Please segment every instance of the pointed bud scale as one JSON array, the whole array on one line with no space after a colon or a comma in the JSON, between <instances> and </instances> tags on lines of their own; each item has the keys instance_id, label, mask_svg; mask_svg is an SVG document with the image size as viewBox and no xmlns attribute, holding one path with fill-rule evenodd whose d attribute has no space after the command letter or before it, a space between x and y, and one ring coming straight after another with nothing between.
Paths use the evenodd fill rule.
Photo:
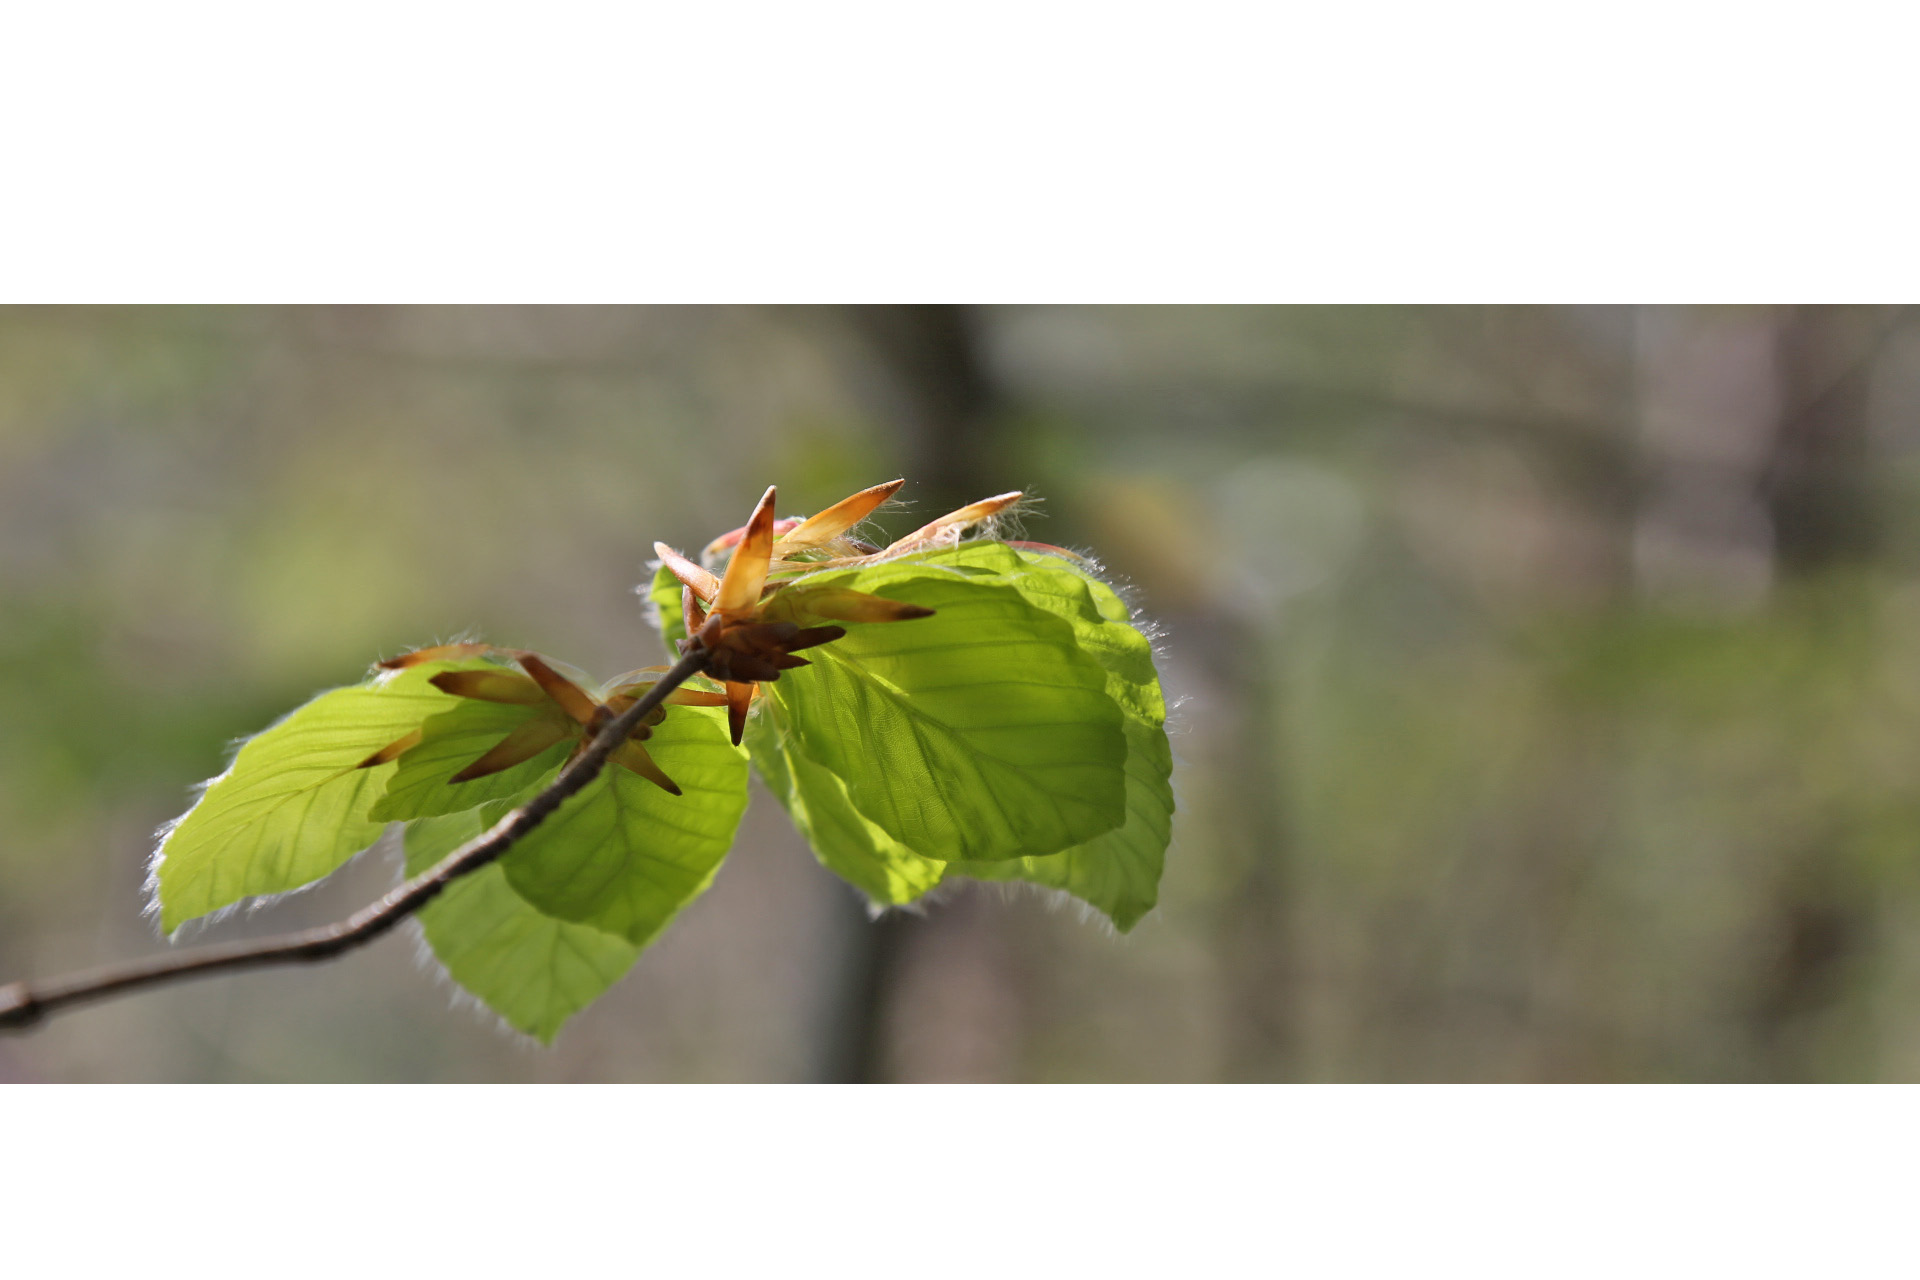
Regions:
<instances>
[{"instance_id":1,"label":"pointed bud scale","mask_svg":"<svg viewBox=\"0 0 1920 1280\"><path fill-rule=\"evenodd\" d=\"M422 741L422 730L415 730L369 756L355 767L361 769L375 767L392 761Z\"/></svg>"},{"instance_id":2,"label":"pointed bud scale","mask_svg":"<svg viewBox=\"0 0 1920 1280\"><path fill-rule=\"evenodd\" d=\"M829 587L810 588L799 586L780 593L775 599L783 606L781 612L789 616L807 615L847 622L889 622L932 616L933 609L849 589Z\"/></svg>"},{"instance_id":3,"label":"pointed bud scale","mask_svg":"<svg viewBox=\"0 0 1920 1280\"><path fill-rule=\"evenodd\" d=\"M1007 545L1015 548L1060 556L1084 563L1091 563L1087 557L1069 549L1050 544L1030 541L1009 541Z\"/></svg>"},{"instance_id":4,"label":"pointed bud scale","mask_svg":"<svg viewBox=\"0 0 1920 1280\"><path fill-rule=\"evenodd\" d=\"M498 652L493 645L480 643L463 643L434 646L412 651L381 661L377 665L379 669L391 671L403 669L426 662L463 659Z\"/></svg>"},{"instance_id":5,"label":"pointed bud scale","mask_svg":"<svg viewBox=\"0 0 1920 1280\"><path fill-rule=\"evenodd\" d=\"M449 779L450 783L464 782L503 771L532 758L567 738L572 731L570 726L554 718L538 717L520 725L492 748Z\"/></svg>"},{"instance_id":6,"label":"pointed bud scale","mask_svg":"<svg viewBox=\"0 0 1920 1280\"><path fill-rule=\"evenodd\" d=\"M655 544L662 562L682 584L682 607L688 638L680 643L682 653L704 652L706 674L726 684L731 738L739 745L756 684L809 664L795 652L844 637L844 626L801 626L824 617L846 622L891 622L931 616L929 608L846 589L766 585L770 570L811 572L844 560L787 560L786 553L857 551L854 561L879 552L850 536L850 531L902 488L903 480L869 487L800 522L774 520L775 487L767 488L746 525L709 543L707 555L732 547L734 552L716 591L707 589L710 576L663 544ZM1013 492L960 509L926 527L920 536L959 530L1012 504L1022 495Z\"/></svg>"},{"instance_id":7,"label":"pointed bud scale","mask_svg":"<svg viewBox=\"0 0 1920 1280\"><path fill-rule=\"evenodd\" d=\"M747 532L746 526L742 526L717 537L704 548L702 553L703 561L714 557L737 546ZM774 526L775 539L781 539L805 523L804 518L794 517L776 519Z\"/></svg>"},{"instance_id":8,"label":"pointed bud scale","mask_svg":"<svg viewBox=\"0 0 1920 1280\"><path fill-rule=\"evenodd\" d=\"M727 568L712 606L716 611L737 615L757 607L766 581L774 539L773 535L775 488L769 485L745 527L745 533Z\"/></svg>"},{"instance_id":9,"label":"pointed bud scale","mask_svg":"<svg viewBox=\"0 0 1920 1280\"><path fill-rule=\"evenodd\" d=\"M778 539L783 553L823 545L842 535L866 519L904 485L904 478L862 490L804 521Z\"/></svg>"},{"instance_id":10,"label":"pointed bud scale","mask_svg":"<svg viewBox=\"0 0 1920 1280\"><path fill-rule=\"evenodd\" d=\"M654 542L654 550L665 567L703 602L711 602L720 593L720 580L707 570L689 560L663 542Z\"/></svg>"},{"instance_id":11,"label":"pointed bud scale","mask_svg":"<svg viewBox=\"0 0 1920 1280\"><path fill-rule=\"evenodd\" d=\"M707 614L691 587L683 585L682 594L683 623L689 636L698 632L705 622Z\"/></svg>"},{"instance_id":12,"label":"pointed bud scale","mask_svg":"<svg viewBox=\"0 0 1920 1280\"><path fill-rule=\"evenodd\" d=\"M430 683L444 692L457 697L514 705L539 705L547 699L539 683L524 676L502 671L461 671L441 673L431 678Z\"/></svg>"},{"instance_id":13,"label":"pointed bud scale","mask_svg":"<svg viewBox=\"0 0 1920 1280\"><path fill-rule=\"evenodd\" d=\"M678 796L684 793L658 766L639 742L629 740L616 748L612 754L612 760L651 782L673 795Z\"/></svg>"},{"instance_id":14,"label":"pointed bud scale","mask_svg":"<svg viewBox=\"0 0 1920 1280\"><path fill-rule=\"evenodd\" d=\"M727 682L726 687L726 701L728 708L729 730L732 743L736 746L740 745L750 705L755 689L753 683Z\"/></svg>"},{"instance_id":15,"label":"pointed bud scale","mask_svg":"<svg viewBox=\"0 0 1920 1280\"><path fill-rule=\"evenodd\" d=\"M581 726L596 727L603 713L598 704L578 686L554 670L536 654L524 653L518 656L521 665L551 700Z\"/></svg>"},{"instance_id":16,"label":"pointed bud scale","mask_svg":"<svg viewBox=\"0 0 1920 1280\"><path fill-rule=\"evenodd\" d=\"M833 641L844 637L846 633L845 628L835 625L829 625L798 630L783 646L788 653Z\"/></svg>"},{"instance_id":17,"label":"pointed bud scale","mask_svg":"<svg viewBox=\"0 0 1920 1280\"><path fill-rule=\"evenodd\" d=\"M970 504L947 514L898 540L888 550L896 552L924 543L931 543L948 534L957 535L968 527L998 514L1018 501L1023 495L1023 491L1012 491Z\"/></svg>"}]
</instances>

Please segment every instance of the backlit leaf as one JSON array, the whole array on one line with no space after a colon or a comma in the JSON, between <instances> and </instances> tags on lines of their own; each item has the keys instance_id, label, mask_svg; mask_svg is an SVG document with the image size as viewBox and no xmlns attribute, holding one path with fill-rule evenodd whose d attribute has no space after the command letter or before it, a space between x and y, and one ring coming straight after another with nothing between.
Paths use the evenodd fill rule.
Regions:
<instances>
[{"instance_id":1,"label":"backlit leaf","mask_svg":"<svg viewBox=\"0 0 1920 1280\"><path fill-rule=\"evenodd\" d=\"M594 927L557 920L538 911L514 890L499 862L456 880L418 914L422 929L434 953L453 980L482 1001L513 1028L550 1044L564 1023L617 982L633 964L641 948ZM405 837L407 875L419 874L492 825L514 803L510 800L465 812L410 822Z\"/></svg>"},{"instance_id":2,"label":"backlit leaf","mask_svg":"<svg viewBox=\"0 0 1920 1280\"><path fill-rule=\"evenodd\" d=\"M558 771L573 746L573 740L562 741L526 761L495 774L456 783L449 780L521 726L536 718L558 714L558 707L518 705L461 698L445 698L444 708L421 724L421 742L404 753L370 816L377 821L400 820L455 813L517 794Z\"/></svg>"},{"instance_id":3,"label":"backlit leaf","mask_svg":"<svg viewBox=\"0 0 1920 1280\"><path fill-rule=\"evenodd\" d=\"M1171 753L1164 731L1131 718L1125 727L1129 750L1126 767L1128 820L1119 828L1059 854L998 862L960 861L946 863L948 873L986 880L1020 880L1067 892L1102 911L1124 933L1156 905L1174 804L1170 785Z\"/></svg>"},{"instance_id":4,"label":"backlit leaf","mask_svg":"<svg viewBox=\"0 0 1920 1280\"><path fill-rule=\"evenodd\" d=\"M729 846L746 803L746 755L729 743L723 712L701 708L673 707L645 745L661 766L685 792L675 797L620 765L612 765L523 839L501 860L510 884L523 897L546 915L595 926L643 946L687 903L707 887Z\"/></svg>"},{"instance_id":5,"label":"backlit leaf","mask_svg":"<svg viewBox=\"0 0 1920 1280\"><path fill-rule=\"evenodd\" d=\"M209 783L198 802L166 832L157 851L153 878L163 931L171 932L183 922L251 897L283 893L324 877L379 837L384 825L368 815L397 767L391 763L361 770L358 763L410 732L454 701L427 682L439 671L477 665L470 661L428 663L381 676L369 684L325 692L245 743L227 771Z\"/></svg>"},{"instance_id":6,"label":"backlit leaf","mask_svg":"<svg viewBox=\"0 0 1920 1280\"><path fill-rule=\"evenodd\" d=\"M1055 855L1001 862L949 862L948 872L988 880L1021 880L1066 891L1101 910L1124 933L1156 904L1175 803L1170 783L1171 751L1164 729L1165 707L1149 640L1131 624L1128 607L1111 588L1062 556L1018 551L1001 543L976 542L911 561L954 568L982 580L1010 584L1029 600L1072 624L1083 646L1107 671L1107 690L1127 715L1126 823L1118 829Z\"/></svg>"},{"instance_id":7,"label":"backlit leaf","mask_svg":"<svg viewBox=\"0 0 1920 1280\"><path fill-rule=\"evenodd\" d=\"M964 573L974 580L1011 585L1030 601L1062 618L1074 628L1082 648L1094 656L1108 672L1107 691L1129 715L1155 725L1165 723L1165 706L1149 639L1132 624L1129 609L1112 588L1064 557L1036 552L1023 552L1000 542L974 542L949 550L897 561L900 570L945 568Z\"/></svg>"},{"instance_id":8,"label":"backlit leaf","mask_svg":"<svg viewBox=\"0 0 1920 1280\"><path fill-rule=\"evenodd\" d=\"M902 905L921 896L941 881L947 864L919 856L858 813L847 798L845 784L833 773L783 744L776 720L778 704L769 704L767 711L750 722L746 744L765 784L787 809L796 827L808 840L818 861L880 905Z\"/></svg>"},{"instance_id":9,"label":"backlit leaf","mask_svg":"<svg viewBox=\"0 0 1920 1280\"><path fill-rule=\"evenodd\" d=\"M852 627L844 638L809 652L812 666L788 672L770 688L782 711L790 745L840 777L855 808L894 839L927 857L993 860L1058 852L1121 825L1126 815L1123 768L1126 752L1118 706L1105 692L1105 671L1078 644L1072 628L1010 587L883 565L818 575L818 580L933 608L935 616L912 621Z\"/></svg>"},{"instance_id":10,"label":"backlit leaf","mask_svg":"<svg viewBox=\"0 0 1920 1280\"><path fill-rule=\"evenodd\" d=\"M1068 892L1103 911L1123 932L1155 905L1174 804L1170 782L1171 756L1164 730L1165 706L1149 640L1132 623L1128 607L1112 589L1072 558L981 540L879 563L865 570L861 590L876 590L877 584L929 577L1008 587L1073 627L1080 648L1105 670L1105 690L1125 716L1125 821L1121 826L1057 853L993 861L959 859L943 863L923 857L854 810L839 776L795 751L793 742L773 724L781 705L776 698L758 713L749 737L755 764L814 847L817 858L880 904L896 904L917 898L946 874L993 880L1023 880ZM678 581L662 571L649 590L658 604L668 644L681 637ZM808 583L844 581L847 573L812 575Z\"/></svg>"}]
</instances>

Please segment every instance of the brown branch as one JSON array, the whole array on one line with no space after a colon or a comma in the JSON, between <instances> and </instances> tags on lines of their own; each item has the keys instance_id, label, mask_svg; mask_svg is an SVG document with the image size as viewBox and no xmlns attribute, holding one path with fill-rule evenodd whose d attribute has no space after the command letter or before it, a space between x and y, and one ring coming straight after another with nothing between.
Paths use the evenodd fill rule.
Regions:
<instances>
[{"instance_id":1,"label":"brown branch","mask_svg":"<svg viewBox=\"0 0 1920 1280\"><path fill-rule=\"evenodd\" d=\"M62 1009L151 986L224 971L330 959L384 935L436 897L455 880L491 864L603 771L611 754L674 689L705 669L709 654L695 646L682 656L638 702L606 725L550 785L483 834L344 921L275 938L210 946L148 960L95 969L36 983L21 981L0 988L0 1030L27 1027Z\"/></svg>"}]
</instances>

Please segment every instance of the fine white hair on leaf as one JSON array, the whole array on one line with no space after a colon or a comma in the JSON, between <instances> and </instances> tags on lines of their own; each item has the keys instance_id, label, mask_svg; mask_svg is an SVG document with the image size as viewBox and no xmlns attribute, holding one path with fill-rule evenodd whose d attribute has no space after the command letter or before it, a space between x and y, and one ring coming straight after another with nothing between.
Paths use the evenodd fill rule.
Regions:
<instances>
[{"instance_id":1,"label":"fine white hair on leaf","mask_svg":"<svg viewBox=\"0 0 1920 1280\"><path fill-rule=\"evenodd\" d=\"M1120 937L1119 932L1104 912L1062 888L1021 880L996 880L992 881L974 881L1005 902L1016 902L1025 899L1037 900L1050 915L1071 911L1081 926L1093 925L1109 937Z\"/></svg>"},{"instance_id":2,"label":"fine white hair on leaf","mask_svg":"<svg viewBox=\"0 0 1920 1280\"><path fill-rule=\"evenodd\" d=\"M1170 739L1176 737L1184 737L1192 731L1185 710L1192 699L1191 695L1182 695L1167 703L1167 720L1164 728Z\"/></svg>"},{"instance_id":3,"label":"fine white hair on leaf","mask_svg":"<svg viewBox=\"0 0 1920 1280\"><path fill-rule=\"evenodd\" d=\"M643 562L643 567L647 572L646 580L634 586L634 592L643 597L649 597L653 583L665 563L663 559L657 556Z\"/></svg>"},{"instance_id":4,"label":"fine white hair on leaf","mask_svg":"<svg viewBox=\"0 0 1920 1280\"><path fill-rule=\"evenodd\" d=\"M938 886L917 898L905 903L887 903L870 898L862 890L849 884L850 888L862 899L869 921L877 921L893 914L902 914L925 918L928 905L937 905L939 900L936 896Z\"/></svg>"},{"instance_id":5,"label":"fine white hair on leaf","mask_svg":"<svg viewBox=\"0 0 1920 1280\"><path fill-rule=\"evenodd\" d=\"M843 531L824 545L840 548L843 552L855 541L864 541L871 545L879 538L884 537L884 532L875 527L876 518L883 514L905 511L911 508L912 503L894 494L883 501L859 522ZM723 573L738 547L734 546L715 550L703 549L699 559L703 567L714 573ZM792 521L798 524L810 517L797 515L779 518L781 522ZM779 541L776 537L774 548L776 564L782 563ZM787 568L797 567L794 561L785 561ZM660 561L656 560L648 566L657 570Z\"/></svg>"},{"instance_id":6,"label":"fine white hair on leaf","mask_svg":"<svg viewBox=\"0 0 1920 1280\"><path fill-rule=\"evenodd\" d=\"M280 726L310 702L335 689L330 688L317 691L302 703L257 732L230 739L223 748L223 767L219 773L190 787L192 801L187 809L155 830L155 846L147 861L147 875L143 885L144 903L141 914L153 921L157 931L161 912L160 891L160 870L166 859L167 846L177 830L202 802L208 791L228 778L232 773L240 752L252 740ZM251 903L258 905L301 890L296 889L255 899L244 899L183 924L170 935L175 940L193 937L207 925L236 913ZM198 925L191 933L187 931L189 925Z\"/></svg>"},{"instance_id":7,"label":"fine white hair on leaf","mask_svg":"<svg viewBox=\"0 0 1920 1280\"><path fill-rule=\"evenodd\" d=\"M864 901L870 920L877 920L896 913L925 918L930 908L937 908L953 897L957 889L954 883L944 881L936 884L915 898L905 903L888 903L875 900L869 897L861 890L849 884Z\"/></svg>"},{"instance_id":8,"label":"fine white hair on leaf","mask_svg":"<svg viewBox=\"0 0 1920 1280\"><path fill-rule=\"evenodd\" d=\"M430 981L441 987L449 1008L498 1032L520 1049L538 1051L548 1048L539 1039L515 1027L481 999L458 982L433 950L418 913L408 917L401 926L413 942L412 952L416 967L428 975ZM407 878L403 842L396 839L392 843L397 852L398 873L403 884Z\"/></svg>"},{"instance_id":9,"label":"fine white hair on leaf","mask_svg":"<svg viewBox=\"0 0 1920 1280\"><path fill-rule=\"evenodd\" d=\"M642 600L642 621L651 629L651 633L661 641L670 660L679 656L665 638L667 621L662 612L659 601L651 594L652 582L664 562L656 558L645 563L650 573L647 581L635 586L634 591Z\"/></svg>"},{"instance_id":10,"label":"fine white hair on leaf","mask_svg":"<svg viewBox=\"0 0 1920 1280\"><path fill-rule=\"evenodd\" d=\"M174 832L197 807L208 790L231 773L231 758L237 751L243 739L231 744L227 767L218 775L197 784L191 788L192 800L187 810L164 823L155 830L155 846L147 860L147 875L143 884L144 903L141 914L152 920L157 931L162 907L160 896L160 870L166 859L166 847Z\"/></svg>"},{"instance_id":11,"label":"fine white hair on leaf","mask_svg":"<svg viewBox=\"0 0 1920 1280\"><path fill-rule=\"evenodd\" d=\"M395 657L429 648L481 643L481 629L476 625L469 625L445 639L435 639L430 644L412 646L401 650ZM379 664L388 658L380 658L370 665L367 676L376 686L387 682L400 674L400 669L384 669Z\"/></svg>"},{"instance_id":12,"label":"fine white hair on leaf","mask_svg":"<svg viewBox=\"0 0 1920 1280\"><path fill-rule=\"evenodd\" d=\"M1147 614L1141 602L1142 591L1134 582L1110 568L1091 551L1077 547L1062 547L1075 558L1081 570L1113 591L1127 610L1127 623L1148 639L1158 665L1166 656L1163 645L1167 632L1165 627Z\"/></svg>"},{"instance_id":13,"label":"fine white hair on leaf","mask_svg":"<svg viewBox=\"0 0 1920 1280\"><path fill-rule=\"evenodd\" d=\"M437 956L418 917L413 915L403 925L414 942L413 953L416 966L442 989L448 1007L460 1016L472 1018L523 1050L539 1051L548 1048L538 1038L520 1030L456 980Z\"/></svg>"},{"instance_id":14,"label":"fine white hair on leaf","mask_svg":"<svg viewBox=\"0 0 1920 1280\"><path fill-rule=\"evenodd\" d=\"M171 934L160 932L159 866L164 859L164 844L154 852L144 889L148 897L141 914L152 921L159 936L165 941L179 943L196 939L215 926L237 916L249 916L318 888L378 847L385 836L385 831L381 837L351 855L325 874L298 886L268 894L249 895L212 911L182 922ZM187 815L183 814L160 829L167 836Z\"/></svg>"}]
</instances>

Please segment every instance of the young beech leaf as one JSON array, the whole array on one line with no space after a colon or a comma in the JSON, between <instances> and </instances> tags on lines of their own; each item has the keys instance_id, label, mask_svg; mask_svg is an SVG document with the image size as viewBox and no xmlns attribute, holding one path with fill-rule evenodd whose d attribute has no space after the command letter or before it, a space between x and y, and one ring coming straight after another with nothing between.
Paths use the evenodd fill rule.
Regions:
<instances>
[{"instance_id":1,"label":"young beech leaf","mask_svg":"<svg viewBox=\"0 0 1920 1280\"><path fill-rule=\"evenodd\" d=\"M625 767L611 766L513 847L500 862L513 889L540 911L563 920L589 924L643 946L684 906L708 886L730 844L747 800L745 751L730 745L724 712L696 707L672 707L646 745L684 792L675 797Z\"/></svg>"},{"instance_id":2,"label":"young beech leaf","mask_svg":"<svg viewBox=\"0 0 1920 1280\"><path fill-rule=\"evenodd\" d=\"M1129 609L1109 585L1092 576L1081 564L1059 555L1019 550L1000 542L974 542L949 550L909 558L891 566L904 573L919 569L950 569L975 580L1011 585L1030 601L1062 618L1073 627L1082 648L1092 654L1108 672L1106 689L1127 714L1157 726L1165 722L1165 706L1150 642L1132 623Z\"/></svg>"},{"instance_id":3,"label":"young beech leaf","mask_svg":"<svg viewBox=\"0 0 1920 1280\"><path fill-rule=\"evenodd\" d=\"M163 930L170 933L186 921L250 897L283 893L326 876L381 835L382 825L368 815L396 768L391 762L363 769L358 764L415 729L454 701L428 682L438 672L482 665L470 660L426 663L355 686L325 692L245 743L226 772L209 782L197 803L165 833L157 851L153 877Z\"/></svg>"},{"instance_id":4,"label":"young beech leaf","mask_svg":"<svg viewBox=\"0 0 1920 1280\"><path fill-rule=\"evenodd\" d=\"M900 905L917 899L941 881L947 864L919 856L858 813L847 797L845 785L837 776L799 752L789 751L782 739L778 703L769 703L764 712L749 723L746 740L753 762L770 791L779 799L823 866L861 890L872 901L881 905Z\"/></svg>"},{"instance_id":5,"label":"young beech leaf","mask_svg":"<svg viewBox=\"0 0 1920 1280\"><path fill-rule=\"evenodd\" d=\"M1126 766L1127 820L1121 827L1059 854L998 862L956 861L945 864L948 873L986 880L1019 880L1065 891L1100 910L1124 933L1155 906L1174 805L1170 784L1171 752L1164 730L1130 718L1125 727L1129 748Z\"/></svg>"},{"instance_id":6,"label":"young beech leaf","mask_svg":"<svg viewBox=\"0 0 1920 1280\"><path fill-rule=\"evenodd\" d=\"M401 820L456 813L493 800L515 796L556 773L576 743L568 737L526 761L497 773L459 782L449 781L513 732L534 720L554 717L558 710L550 706L518 705L448 697L442 710L421 724L421 741L401 755L381 800L373 806L370 816L376 821Z\"/></svg>"},{"instance_id":7,"label":"young beech leaf","mask_svg":"<svg viewBox=\"0 0 1920 1280\"><path fill-rule=\"evenodd\" d=\"M615 984L633 964L641 948L623 939L589 926L554 919L536 910L512 888L500 863L494 863L455 881L418 914L427 941L450 977L516 1029L549 1045L564 1023ZM460 845L487 830L518 798L454 814L410 822L405 837L407 875L421 874Z\"/></svg>"},{"instance_id":8,"label":"young beech leaf","mask_svg":"<svg viewBox=\"0 0 1920 1280\"><path fill-rule=\"evenodd\" d=\"M1126 823L1082 845L1048 856L993 863L957 861L946 864L949 873L991 880L1017 879L1063 890L1102 910L1123 933L1155 906L1175 803L1170 783L1171 753L1164 729L1165 706L1148 639L1131 624L1128 608L1112 589L1063 556L1017 550L1000 543L978 542L900 562L903 571L916 564L951 569L975 580L1010 584L1030 601L1058 615L1075 629L1082 647L1107 669L1107 691L1126 714Z\"/></svg>"},{"instance_id":9,"label":"young beech leaf","mask_svg":"<svg viewBox=\"0 0 1920 1280\"><path fill-rule=\"evenodd\" d=\"M1058 852L1119 826L1125 820L1124 739L1119 708L1105 692L1105 671L1080 648L1073 628L1008 587L935 572L903 573L896 564L818 574L808 583L844 587L932 608L933 616L882 626L853 626L845 637L810 652L811 666L787 672L771 688L794 748L842 778L854 808L893 838L927 858L996 860Z\"/></svg>"}]
</instances>

